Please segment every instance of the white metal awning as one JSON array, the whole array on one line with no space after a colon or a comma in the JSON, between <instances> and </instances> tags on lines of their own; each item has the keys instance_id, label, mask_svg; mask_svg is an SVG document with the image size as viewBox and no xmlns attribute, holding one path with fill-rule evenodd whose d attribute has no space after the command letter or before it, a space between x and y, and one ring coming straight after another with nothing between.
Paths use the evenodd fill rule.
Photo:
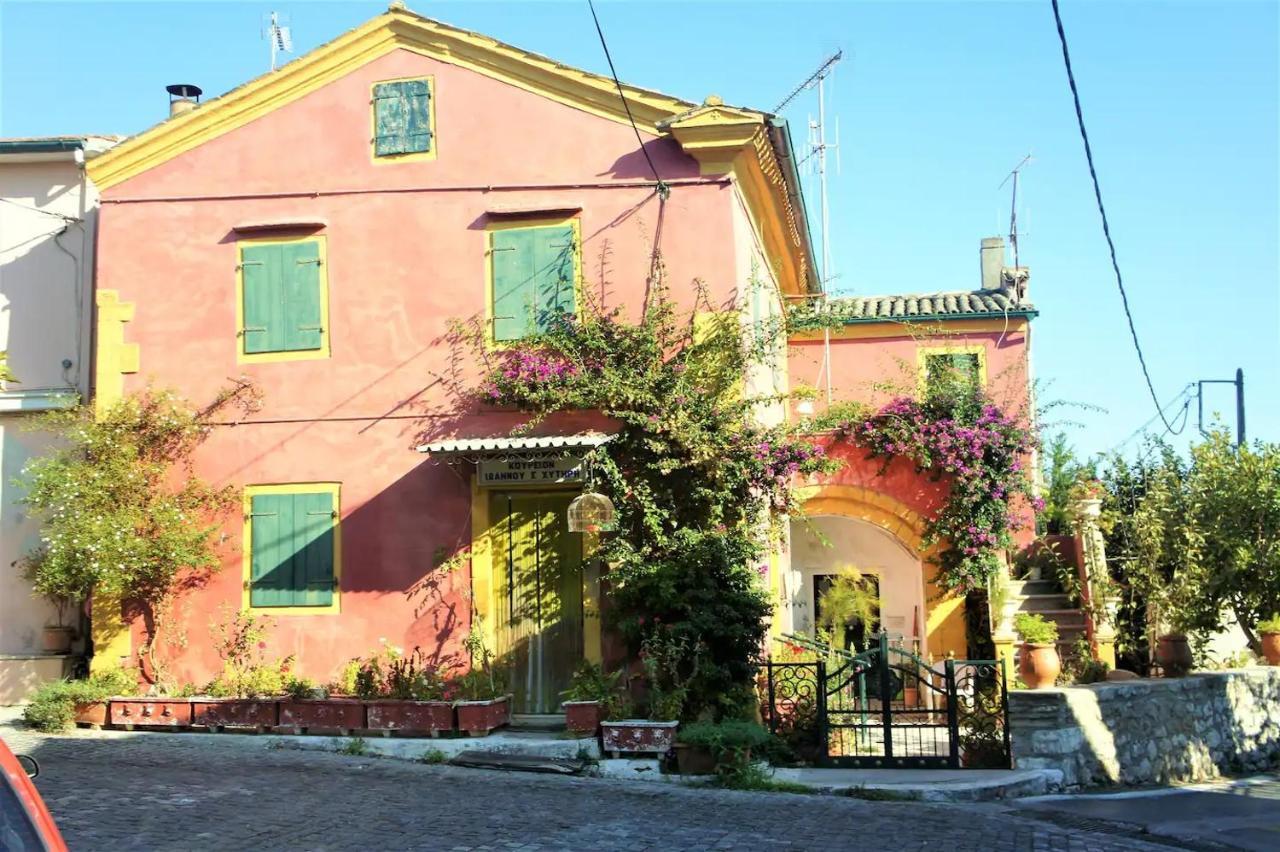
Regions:
<instances>
[{"instance_id":1,"label":"white metal awning","mask_svg":"<svg viewBox=\"0 0 1280 852\"><path fill-rule=\"evenodd\" d=\"M574 435L526 437L496 437L453 439L419 445L418 451L433 456L465 456L479 458L498 458L528 455L543 455L560 451L585 450L593 449L609 441L614 436L601 433L587 433Z\"/></svg>"}]
</instances>

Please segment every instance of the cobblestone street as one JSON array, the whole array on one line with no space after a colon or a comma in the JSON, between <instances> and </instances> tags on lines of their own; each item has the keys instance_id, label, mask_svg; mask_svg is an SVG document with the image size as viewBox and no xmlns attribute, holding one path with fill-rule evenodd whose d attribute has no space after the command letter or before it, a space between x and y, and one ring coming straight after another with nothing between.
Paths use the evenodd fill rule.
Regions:
<instances>
[{"instance_id":1,"label":"cobblestone street","mask_svg":"<svg viewBox=\"0 0 1280 852\"><path fill-rule=\"evenodd\" d=\"M1071 850L1169 849L1129 837L1060 826L991 806L964 807L798 795L686 789L672 785L489 772L313 752L268 749L254 737L229 735L218 738L160 734L110 738L81 731L64 737L43 737L8 726L1 732L12 748L34 755L42 765L38 784L72 849L362 849L587 849L598 850L750 849L981 850Z\"/></svg>"}]
</instances>

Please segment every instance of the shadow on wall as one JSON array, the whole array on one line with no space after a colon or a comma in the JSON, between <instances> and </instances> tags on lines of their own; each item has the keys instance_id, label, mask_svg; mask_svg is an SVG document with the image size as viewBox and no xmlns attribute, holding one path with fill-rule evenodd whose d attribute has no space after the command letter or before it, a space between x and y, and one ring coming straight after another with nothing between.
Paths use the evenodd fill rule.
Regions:
<instances>
[{"instance_id":1,"label":"shadow on wall","mask_svg":"<svg viewBox=\"0 0 1280 852\"><path fill-rule=\"evenodd\" d=\"M1009 713L1016 767L1062 769L1066 786L1195 782L1227 774L1258 771L1280 766L1280 668L1255 668L1197 674L1181 679L1154 679L1047 690L1016 690L1010 693Z\"/></svg>"}]
</instances>

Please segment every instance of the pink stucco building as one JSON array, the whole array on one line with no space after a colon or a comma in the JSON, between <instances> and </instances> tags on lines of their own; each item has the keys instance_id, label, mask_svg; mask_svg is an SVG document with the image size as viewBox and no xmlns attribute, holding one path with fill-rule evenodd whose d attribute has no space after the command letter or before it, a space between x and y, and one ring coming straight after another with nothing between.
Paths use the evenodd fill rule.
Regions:
<instances>
[{"instance_id":1,"label":"pink stucco building","mask_svg":"<svg viewBox=\"0 0 1280 852\"><path fill-rule=\"evenodd\" d=\"M516 711L551 712L574 663L603 655L599 572L582 564L580 542L558 529L544 531L553 546L520 553L496 544L516 516L559 518L576 489L573 479L539 488L513 473L509 461L545 458L589 443L604 425L587 419L546 424L540 437L510 439L515 414L483 410L459 395L480 370L451 336L452 321L478 324L498 347L535 327L547 306L570 307L589 297L634 313L642 303L656 242L676 301L690 309L700 280L716 308L767 319L820 292L786 125L767 113L723 105L714 95L699 105L629 85L620 88L638 128L633 129L613 81L396 8L280 69L173 117L122 144L89 166L103 197L98 254L97 396L100 406L153 382L178 388L195 403L208 399L232 377L247 376L261 389L265 405L248 420L218 427L199 451L198 472L213 483L244 489L244 512L226 521L224 570L181 603L188 644L168 650L179 678L200 683L219 666L204 633L226 607L273 615L272 647L319 680L384 640L444 663L467 663L460 642L476 621L498 653L535 632L554 633L554 653L541 654L516 692ZM917 549L920 518L938 501L937 489L905 468L879 478L851 452L849 469L810 491L814 513L894 591L884 624L916 639L931 654L960 649L955 601L930 601L928 561ZM795 381L826 385L816 366L828 350L833 394L861 396L887 360L926 357L901 322L920 313L956 330L990 379L1008 374L1010 393L1025 400L1029 307L1000 290L1006 309L897 309L855 318L828 343L802 331L792 335L786 367L754 377L781 394ZM778 599L778 629L803 627L815 577L830 568L798 533L770 564L769 582ZM526 576L563 580L555 610L519 626L504 608L504 588ZM144 627L99 607L97 657L110 665L137 652ZM468 557L451 573L437 571L441 557L461 553ZM776 405L765 418L794 416Z\"/></svg>"}]
</instances>

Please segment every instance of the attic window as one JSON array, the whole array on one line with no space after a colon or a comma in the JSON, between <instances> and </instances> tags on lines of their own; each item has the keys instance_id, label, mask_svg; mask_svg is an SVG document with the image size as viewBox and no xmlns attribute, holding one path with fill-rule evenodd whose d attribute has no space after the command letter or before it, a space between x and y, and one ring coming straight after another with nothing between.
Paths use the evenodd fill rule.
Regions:
<instances>
[{"instance_id":1,"label":"attic window","mask_svg":"<svg viewBox=\"0 0 1280 852\"><path fill-rule=\"evenodd\" d=\"M428 156L433 153L433 113L430 78L411 78L374 83L373 98L374 157L378 159Z\"/></svg>"}]
</instances>

